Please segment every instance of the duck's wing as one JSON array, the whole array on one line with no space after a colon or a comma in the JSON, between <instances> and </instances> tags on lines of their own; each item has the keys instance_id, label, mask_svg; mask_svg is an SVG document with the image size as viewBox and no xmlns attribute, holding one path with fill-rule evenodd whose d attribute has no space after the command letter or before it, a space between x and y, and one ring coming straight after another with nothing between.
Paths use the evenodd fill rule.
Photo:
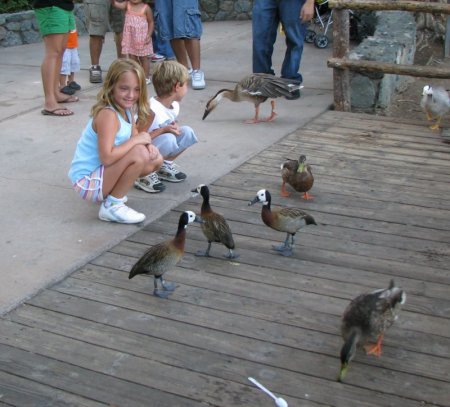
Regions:
<instances>
[{"instance_id":1,"label":"duck's wing","mask_svg":"<svg viewBox=\"0 0 450 407\"><path fill-rule=\"evenodd\" d=\"M433 110L435 114L442 115L446 114L450 109L450 98L448 93L447 90L441 87L436 87L438 88L433 88L432 102L433 104Z\"/></svg>"},{"instance_id":2,"label":"duck's wing","mask_svg":"<svg viewBox=\"0 0 450 407\"><path fill-rule=\"evenodd\" d=\"M259 95L268 98L275 98L283 96L290 96L293 91L301 88L301 81L281 78L268 74L252 74L242 79L239 84L244 91L254 95Z\"/></svg>"}]
</instances>

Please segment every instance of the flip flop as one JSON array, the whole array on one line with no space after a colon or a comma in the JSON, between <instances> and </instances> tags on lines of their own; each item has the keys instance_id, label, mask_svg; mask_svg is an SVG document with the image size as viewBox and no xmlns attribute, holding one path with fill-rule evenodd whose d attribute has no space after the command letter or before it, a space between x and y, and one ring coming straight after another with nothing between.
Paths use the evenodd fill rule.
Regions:
<instances>
[{"instance_id":1,"label":"flip flop","mask_svg":"<svg viewBox=\"0 0 450 407\"><path fill-rule=\"evenodd\" d=\"M76 96L71 95L71 96L68 97L68 98L58 101L58 103L69 103L78 102L79 100L80 99Z\"/></svg>"},{"instance_id":2,"label":"flip flop","mask_svg":"<svg viewBox=\"0 0 450 407\"><path fill-rule=\"evenodd\" d=\"M41 114L44 115L52 116L63 117L70 116L74 114L74 112L69 110L65 108L55 108L57 109L49 110L45 109L41 110ZM61 113L63 112L68 112L66 113Z\"/></svg>"}]
</instances>

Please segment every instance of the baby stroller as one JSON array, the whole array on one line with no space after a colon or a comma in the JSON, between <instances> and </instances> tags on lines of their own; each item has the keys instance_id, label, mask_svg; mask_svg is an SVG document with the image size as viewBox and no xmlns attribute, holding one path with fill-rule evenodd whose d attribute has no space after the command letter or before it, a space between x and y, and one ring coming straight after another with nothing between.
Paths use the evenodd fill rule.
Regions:
<instances>
[{"instance_id":1,"label":"baby stroller","mask_svg":"<svg viewBox=\"0 0 450 407\"><path fill-rule=\"evenodd\" d=\"M307 29L305 36L305 42L310 43L314 43L317 48L326 48L329 43L329 39L327 35L329 28L333 22L333 11L328 6L328 0L315 0L315 15L311 23L311 27ZM356 31L357 27L354 20L353 12L349 9L350 17L350 39L354 39L357 35Z\"/></svg>"},{"instance_id":2,"label":"baby stroller","mask_svg":"<svg viewBox=\"0 0 450 407\"><path fill-rule=\"evenodd\" d=\"M313 43L319 48L325 48L329 45L329 40L327 34L328 30L332 23L332 17L333 11L328 6L328 0L315 0L315 15L312 20L310 28L307 29L305 36L305 41L308 43Z\"/></svg>"}]
</instances>

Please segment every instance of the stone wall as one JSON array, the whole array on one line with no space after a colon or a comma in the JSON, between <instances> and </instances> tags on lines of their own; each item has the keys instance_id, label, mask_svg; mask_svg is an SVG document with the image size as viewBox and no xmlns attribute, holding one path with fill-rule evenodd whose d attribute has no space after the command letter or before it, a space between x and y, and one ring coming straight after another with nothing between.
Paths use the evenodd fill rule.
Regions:
<instances>
[{"instance_id":1,"label":"stone wall","mask_svg":"<svg viewBox=\"0 0 450 407\"><path fill-rule=\"evenodd\" d=\"M0 47L7 47L40 42L42 40L38 30L38 26L34 14L34 10L8 14L0 14ZM246 20L251 19L252 0L200 0L200 6L203 21L236 20ZM80 35L86 35L85 18L82 4L75 4L75 11L77 28Z\"/></svg>"},{"instance_id":2,"label":"stone wall","mask_svg":"<svg viewBox=\"0 0 450 407\"><path fill-rule=\"evenodd\" d=\"M399 11L384 11L376 13L377 20L374 34L365 39L350 53L349 58L400 64L413 64L416 47L416 24L414 14L409 12ZM379 73L352 73L351 78L351 103L352 109L373 113L379 110L388 110L394 92L409 78L405 76Z\"/></svg>"}]
</instances>

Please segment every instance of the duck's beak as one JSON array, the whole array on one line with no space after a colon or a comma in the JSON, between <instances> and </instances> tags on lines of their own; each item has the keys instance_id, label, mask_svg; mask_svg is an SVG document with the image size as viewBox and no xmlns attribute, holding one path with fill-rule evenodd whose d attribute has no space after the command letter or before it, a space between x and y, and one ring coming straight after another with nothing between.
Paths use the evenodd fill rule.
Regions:
<instances>
[{"instance_id":1,"label":"duck's beak","mask_svg":"<svg viewBox=\"0 0 450 407\"><path fill-rule=\"evenodd\" d=\"M212 110L210 110L207 108L206 107L202 118L203 121L207 116L208 116L211 111Z\"/></svg>"},{"instance_id":2,"label":"duck's beak","mask_svg":"<svg viewBox=\"0 0 450 407\"><path fill-rule=\"evenodd\" d=\"M258 202L259 202L258 196L255 196L248 204L248 206L250 206Z\"/></svg>"},{"instance_id":3,"label":"duck's beak","mask_svg":"<svg viewBox=\"0 0 450 407\"><path fill-rule=\"evenodd\" d=\"M339 382L343 382L343 380L347 372L349 366L348 363L343 363L345 364L341 364L341 367L339 375L337 379Z\"/></svg>"},{"instance_id":4,"label":"duck's beak","mask_svg":"<svg viewBox=\"0 0 450 407\"><path fill-rule=\"evenodd\" d=\"M201 224L205 222L204 221L202 217L198 215L197 214L194 220L194 222L201 223Z\"/></svg>"}]
</instances>

